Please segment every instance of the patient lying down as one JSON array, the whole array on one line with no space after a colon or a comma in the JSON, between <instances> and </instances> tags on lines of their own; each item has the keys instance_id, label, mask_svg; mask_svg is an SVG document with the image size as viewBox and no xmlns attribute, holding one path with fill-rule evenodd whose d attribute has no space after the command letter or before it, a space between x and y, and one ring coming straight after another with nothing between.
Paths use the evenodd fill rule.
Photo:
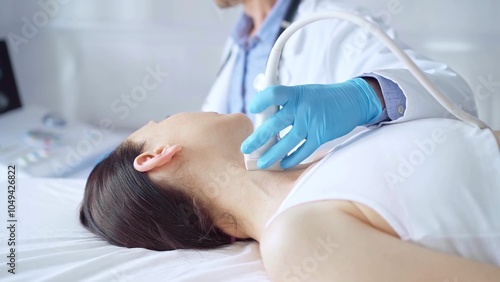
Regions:
<instances>
[{"instance_id":1,"label":"patient lying down","mask_svg":"<svg viewBox=\"0 0 500 282\"><path fill-rule=\"evenodd\" d=\"M253 125L244 114L220 115L213 113L182 113L160 122L150 122L127 138L117 149L95 167L88 179L80 214L82 224L112 244L131 248L136 247L158 250L189 249L209 249L231 244L234 240L253 239L259 242L264 265L272 281L458 281L500 281L500 179L500 134L474 128L454 120L432 119L387 126L365 132L339 146L320 161L303 168L282 172L246 171L239 148L242 142L253 130Z\"/></svg>"}]
</instances>

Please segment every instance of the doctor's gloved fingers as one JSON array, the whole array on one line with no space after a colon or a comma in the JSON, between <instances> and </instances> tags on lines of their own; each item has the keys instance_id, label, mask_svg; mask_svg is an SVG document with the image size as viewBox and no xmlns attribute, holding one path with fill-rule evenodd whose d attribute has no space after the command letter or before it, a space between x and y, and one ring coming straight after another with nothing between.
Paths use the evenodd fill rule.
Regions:
<instances>
[{"instance_id":1,"label":"doctor's gloved fingers","mask_svg":"<svg viewBox=\"0 0 500 282\"><path fill-rule=\"evenodd\" d=\"M240 149L243 154L248 154L254 151L263 145L271 138L276 135L282 130L293 123L294 117L284 109L279 111L274 115L266 121L251 134L242 144Z\"/></svg>"},{"instance_id":2,"label":"doctor's gloved fingers","mask_svg":"<svg viewBox=\"0 0 500 282\"><path fill-rule=\"evenodd\" d=\"M267 168L286 157L288 153L298 145L305 138L307 131L298 131L295 127L287 134L276 144L264 153L259 159L257 163L258 167L263 169Z\"/></svg>"},{"instance_id":3,"label":"doctor's gloved fingers","mask_svg":"<svg viewBox=\"0 0 500 282\"><path fill-rule=\"evenodd\" d=\"M281 163L281 167L284 169L288 169L289 168L294 167L310 156L312 154L320 147L320 145L313 141L306 140L297 150L284 159L283 159Z\"/></svg>"},{"instance_id":4,"label":"doctor's gloved fingers","mask_svg":"<svg viewBox=\"0 0 500 282\"><path fill-rule=\"evenodd\" d=\"M257 92L252 100L249 105L249 111L254 114L260 113L269 107L274 105L281 106L285 104L293 95L293 92L291 91L292 87L282 86L271 86L260 92Z\"/></svg>"}]
</instances>

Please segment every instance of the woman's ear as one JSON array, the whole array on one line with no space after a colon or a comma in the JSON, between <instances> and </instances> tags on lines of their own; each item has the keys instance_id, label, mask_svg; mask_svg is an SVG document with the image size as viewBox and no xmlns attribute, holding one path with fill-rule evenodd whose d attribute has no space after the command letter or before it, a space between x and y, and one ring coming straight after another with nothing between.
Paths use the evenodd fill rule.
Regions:
<instances>
[{"instance_id":1,"label":"woman's ear","mask_svg":"<svg viewBox=\"0 0 500 282\"><path fill-rule=\"evenodd\" d=\"M182 150L182 146L178 145L172 145L174 146L167 145L157 147L152 151L145 152L136 157L134 161L134 167L137 171L142 172L147 172L155 168L160 167L169 163L172 159L176 153Z\"/></svg>"}]
</instances>

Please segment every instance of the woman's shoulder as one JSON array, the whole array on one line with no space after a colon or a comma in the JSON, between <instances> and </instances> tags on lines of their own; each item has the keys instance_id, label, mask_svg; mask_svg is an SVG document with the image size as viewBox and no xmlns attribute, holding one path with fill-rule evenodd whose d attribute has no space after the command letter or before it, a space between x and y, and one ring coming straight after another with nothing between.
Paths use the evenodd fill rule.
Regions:
<instances>
[{"instance_id":1,"label":"woman's shoulder","mask_svg":"<svg viewBox=\"0 0 500 282\"><path fill-rule=\"evenodd\" d=\"M306 202L292 207L282 212L268 224L268 230L272 230L272 232L288 232L289 227L295 226L297 222L313 221L329 223L333 222L338 213L348 215L354 219L367 225L377 230L392 236L399 238L398 234L384 218L373 209L368 206L358 202L345 200L326 199L312 202Z\"/></svg>"},{"instance_id":2,"label":"woman's shoulder","mask_svg":"<svg viewBox=\"0 0 500 282\"><path fill-rule=\"evenodd\" d=\"M366 234L372 231L376 232L372 225L367 222L365 216L349 201L329 201L321 201L294 206L278 216L268 225L259 241L262 258L271 278L281 281L292 281L296 275L302 275L298 272L301 266L305 266L306 271L310 263L326 262L329 266L317 273L330 277L328 270L337 267L341 269L340 265L333 264L328 258L338 255L342 256L352 250L345 245L356 244L356 234L361 226ZM323 281L315 275L311 275L311 279L317 281ZM294 265L295 269L290 269L290 265ZM307 271L303 274L309 276Z\"/></svg>"}]
</instances>

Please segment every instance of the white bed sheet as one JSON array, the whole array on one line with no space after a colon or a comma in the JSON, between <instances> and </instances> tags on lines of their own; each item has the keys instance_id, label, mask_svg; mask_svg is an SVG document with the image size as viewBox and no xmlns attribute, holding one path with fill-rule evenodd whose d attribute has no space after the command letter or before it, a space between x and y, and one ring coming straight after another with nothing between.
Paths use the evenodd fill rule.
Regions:
<instances>
[{"instance_id":1,"label":"white bed sheet","mask_svg":"<svg viewBox=\"0 0 500 282\"><path fill-rule=\"evenodd\" d=\"M221 249L206 251L195 251L191 250L158 252L144 249L130 249L113 246L98 238L81 226L78 220L78 209L82 198L85 179L27 179L17 179L16 199L16 275L9 274L6 262L10 247L6 245L10 234L7 228L7 183L3 182L0 191L1 210L0 215L1 223L0 258L0 281L114 281L119 282L148 281L270 281L264 270L257 243L239 242Z\"/></svg>"}]
</instances>

